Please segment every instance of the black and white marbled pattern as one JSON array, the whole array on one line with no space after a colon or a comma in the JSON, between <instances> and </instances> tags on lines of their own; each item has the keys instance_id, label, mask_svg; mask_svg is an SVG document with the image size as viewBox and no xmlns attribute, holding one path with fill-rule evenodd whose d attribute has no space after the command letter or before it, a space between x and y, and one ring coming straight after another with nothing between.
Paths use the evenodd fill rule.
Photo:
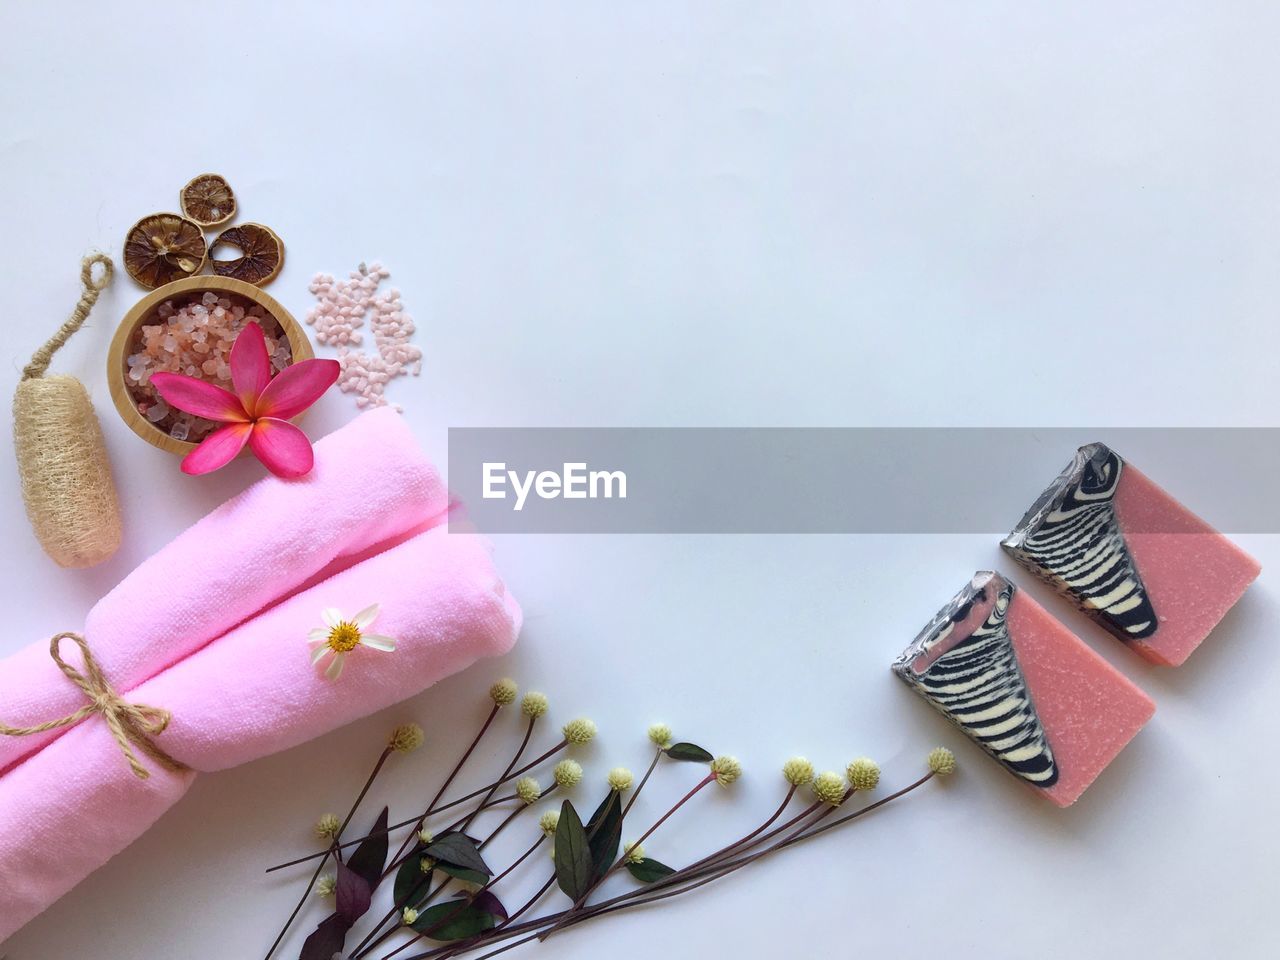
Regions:
<instances>
[{"instance_id":1,"label":"black and white marbled pattern","mask_svg":"<svg viewBox=\"0 0 1280 960\"><path fill-rule=\"evenodd\" d=\"M1113 502L1124 468L1124 460L1107 446L1097 443L1080 448L1071 464L1042 495L1011 534L1002 541L1002 547L1021 564L1054 587L1122 639L1141 639L1155 634L1159 622L1118 523Z\"/></svg>"},{"instance_id":2,"label":"black and white marbled pattern","mask_svg":"<svg viewBox=\"0 0 1280 960\"><path fill-rule=\"evenodd\" d=\"M1054 755L1019 664L1006 620L1016 587L996 573L980 572L931 622L893 665L894 672L1011 772L1035 786L1048 788L1057 782L1059 774ZM918 673L914 663L949 638L975 605L993 600L988 617L972 632Z\"/></svg>"}]
</instances>

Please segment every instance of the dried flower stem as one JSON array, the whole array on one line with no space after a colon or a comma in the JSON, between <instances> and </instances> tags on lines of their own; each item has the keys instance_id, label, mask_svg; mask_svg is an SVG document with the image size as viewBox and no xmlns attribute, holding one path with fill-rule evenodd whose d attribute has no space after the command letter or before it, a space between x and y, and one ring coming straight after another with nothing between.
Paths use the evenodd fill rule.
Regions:
<instances>
[{"instance_id":1,"label":"dried flower stem","mask_svg":"<svg viewBox=\"0 0 1280 960\"><path fill-rule=\"evenodd\" d=\"M415 816L352 840L346 841L336 847L340 851L363 843L367 839L390 834L404 827L417 824L419 818ZM267 868L266 873L276 872L327 855L324 853L315 853ZM502 805L519 799L517 794L509 794L502 797L492 799L480 809L481 811ZM439 807L432 814L439 814L455 808L466 800L475 797L473 795ZM455 829L460 821L456 821L449 829Z\"/></svg>"},{"instance_id":2,"label":"dried flower stem","mask_svg":"<svg viewBox=\"0 0 1280 960\"><path fill-rule=\"evenodd\" d=\"M486 939L491 939L501 931L509 927L539 902L556 882L556 876L554 872L544 885L517 910L485 935L445 948L438 948L445 951L440 960L447 960L478 945ZM633 794L631 801L642 791L662 752L661 749ZM603 816L588 833L588 840L593 839L603 822Z\"/></svg>"},{"instance_id":3,"label":"dried flower stem","mask_svg":"<svg viewBox=\"0 0 1280 960\"><path fill-rule=\"evenodd\" d=\"M377 932L377 928L350 954L352 960L368 955L396 931L397 927L393 926L370 944L369 939ZM482 841L477 844L477 849L481 850L522 813L528 809L527 805L522 805L505 817L493 831ZM447 877L423 899L423 905L432 903L451 881L452 877ZM487 882L485 886L474 894L471 899L480 892L486 890L500 879L510 873L515 865L506 870L500 875ZM431 877L429 873L409 894L409 901L421 889L422 885L430 882ZM391 915L397 914L409 903L397 901L392 908ZM418 934L395 952L420 939L424 934ZM436 926L442 926L457 913L451 915L446 919L442 919ZM553 784L546 792L546 796L551 794L557 785ZM450 831L460 828L460 822L450 827ZM517 863L523 861L533 850L529 850ZM458 913L465 907L460 907Z\"/></svg>"},{"instance_id":4,"label":"dried flower stem","mask_svg":"<svg viewBox=\"0 0 1280 960\"><path fill-rule=\"evenodd\" d=\"M500 709L499 704L495 703L472 742L457 762L449 775L443 782L425 811L417 820L414 829L402 843L393 861L399 858L410 844L413 836L421 829L426 820L433 812L445 793L459 774L491 726Z\"/></svg>"},{"instance_id":5,"label":"dried flower stem","mask_svg":"<svg viewBox=\"0 0 1280 960\"><path fill-rule=\"evenodd\" d=\"M279 946L310 895L323 870L331 854L340 859L341 855L338 840L354 816L394 749L389 744L381 753L373 769L329 846L321 855L321 859L302 896L283 926L272 945L266 953L264 960L269 960Z\"/></svg>"},{"instance_id":6,"label":"dried flower stem","mask_svg":"<svg viewBox=\"0 0 1280 960\"><path fill-rule=\"evenodd\" d=\"M494 794L502 783L509 779L528 746L537 720L536 716L530 718L520 744L498 780L492 784L475 810L450 827L450 831L465 832L481 811L491 804ZM395 932L397 928L394 923L379 937L378 932L396 917L407 904L396 901L385 917L380 921L350 955L354 958L361 957L373 950ZM522 812L528 807L523 804L510 813L477 848L481 850ZM396 871L405 860L412 856L412 851L404 853L407 842L383 873L384 879ZM408 900L412 900L425 884L430 884L430 875L426 875L408 894ZM443 890L450 878L446 878L423 902L430 904ZM554 789L554 785L546 793Z\"/></svg>"},{"instance_id":7,"label":"dried flower stem","mask_svg":"<svg viewBox=\"0 0 1280 960\"><path fill-rule=\"evenodd\" d=\"M477 890L452 912L446 915L427 929L417 933L414 937L384 956L381 960L389 960L425 937L429 937L435 931L442 928L458 916L480 895L508 876L539 848L547 837L541 835L526 851L508 867ZM359 960L360 955L353 955L352 960Z\"/></svg>"},{"instance_id":8,"label":"dried flower stem","mask_svg":"<svg viewBox=\"0 0 1280 960\"><path fill-rule=\"evenodd\" d=\"M758 827L735 843L729 845L719 851L697 861L684 869L689 871L723 859L736 852L758 845L764 839L756 840L781 817L783 813L794 797L797 787L792 785L781 803L774 813Z\"/></svg>"},{"instance_id":9,"label":"dried flower stem","mask_svg":"<svg viewBox=\"0 0 1280 960\"><path fill-rule=\"evenodd\" d=\"M384 831L378 831L342 844L343 848L356 845L370 837L392 832L407 826L415 825L415 832L428 817L446 812L488 792L494 784L489 784L468 794L429 810L423 814L388 826ZM568 747L568 741L563 740L539 756L495 782L498 786L523 775ZM301 864L327 854L317 853L273 866L266 872L274 872L284 868ZM490 806L503 801L492 801Z\"/></svg>"},{"instance_id":10,"label":"dried flower stem","mask_svg":"<svg viewBox=\"0 0 1280 960\"><path fill-rule=\"evenodd\" d=\"M570 926L606 914L676 896L713 882L767 855L813 837L865 815L911 792L934 777L931 771L907 786L857 811L818 826L838 808L829 806L814 823L805 826L787 838L765 849L728 862L712 863L697 869L690 867L645 887L584 908L576 913L568 910L509 926L500 926L464 946L445 947L414 956L408 960L446 960L459 954L520 935L548 924ZM756 845L783 832L818 811L822 804L813 804L798 816L756 841ZM535 933L480 956L475 960L485 960L539 938L541 934ZM711 856L718 859L725 851L721 851Z\"/></svg>"},{"instance_id":11,"label":"dried flower stem","mask_svg":"<svg viewBox=\"0 0 1280 960\"><path fill-rule=\"evenodd\" d=\"M527 748L537 721L537 717L531 717L527 723L524 735L518 748L507 765L498 781L493 784L485 795L479 807L466 818L460 829L464 833L479 813L481 808L490 801L504 779L509 777Z\"/></svg>"},{"instance_id":12,"label":"dried flower stem","mask_svg":"<svg viewBox=\"0 0 1280 960\"><path fill-rule=\"evenodd\" d=\"M713 771L697 784L635 841L635 846L640 846L673 815L705 787L716 781L718 775ZM583 894L565 915L565 920L581 909L592 892L602 884L626 862L627 857L624 852L605 872L597 882L591 884ZM564 921L556 923L540 934L539 939L544 941L562 925Z\"/></svg>"},{"instance_id":13,"label":"dried flower stem","mask_svg":"<svg viewBox=\"0 0 1280 960\"><path fill-rule=\"evenodd\" d=\"M458 760L449 774L442 783L425 811L413 821L414 827L402 842L392 860L392 866L385 870L382 876L384 881L402 860L405 850L412 844L419 830L421 830L427 818L431 816L444 794L462 770L490 728L501 707L496 701L471 743ZM388 918L384 918L375 927L361 945L362 947L377 934ZM388 917L395 915L398 908L394 906Z\"/></svg>"},{"instance_id":14,"label":"dried flower stem","mask_svg":"<svg viewBox=\"0 0 1280 960\"><path fill-rule=\"evenodd\" d=\"M628 814L653 773L659 761L663 755L663 751L660 747L656 752L646 771L623 809L623 820Z\"/></svg>"},{"instance_id":15,"label":"dried flower stem","mask_svg":"<svg viewBox=\"0 0 1280 960\"><path fill-rule=\"evenodd\" d=\"M838 808L829 806L813 823L803 826L789 837L768 848L725 863L718 863L699 869L687 868L637 891L632 891L588 908L593 916L614 911L623 907L647 903L684 893L723 877L772 853L813 837L865 815L913 791L934 777L934 772L929 772L905 787L852 813L826 823L822 823ZM792 823L802 819L818 805L813 806L799 817L793 819ZM654 890L687 884L676 890ZM774 831L775 835L786 830L785 826Z\"/></svg>"}]
</instances>

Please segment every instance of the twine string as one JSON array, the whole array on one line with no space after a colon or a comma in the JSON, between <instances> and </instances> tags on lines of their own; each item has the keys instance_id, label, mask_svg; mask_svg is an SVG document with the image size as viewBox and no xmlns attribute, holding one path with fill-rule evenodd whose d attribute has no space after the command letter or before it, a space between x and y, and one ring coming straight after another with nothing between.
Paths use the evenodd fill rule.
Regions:
<instances>
[{"instance_id":1,"label":"twine string","mask_svg":"<svg viewBox=\"0 0 1280 960\"><path fill-rule=\"evenodd\" d=\"M23 371L22 380L40 378L45 374L55 353L81 328L102 291L110 284L114 269L111 259L104 253L93 253L83 259L81 267L82 294L71 314L54 334L34 355ZM96 279L92 271L95 264L102 267L101 274Z\"/></svg>"},{"instance_id":2,"label":"twine string","mask_svg":"<svg viewBox=\"0 0 1280 960\"><path fill-rule=\"evenodd\" d=\"M89 703L69 715L29 727L11 727L0 721L0 735L15 737L34 735L74 725L95 714L101 716L120 748L134 774L141 779L148 779L151 775L135 751L135 747L160 766L172 772L184 772L191 769L166 753L152 739L165 731L171 719L171 712L160 708L126 702L111 686L83 636L73 632L62 632L52 638L50 644L51 657L65 676L83 692ZM78 644L82 654L84 673L69 664L61 656L60 645L65 638Z\"/></svg>"}]
</instances>

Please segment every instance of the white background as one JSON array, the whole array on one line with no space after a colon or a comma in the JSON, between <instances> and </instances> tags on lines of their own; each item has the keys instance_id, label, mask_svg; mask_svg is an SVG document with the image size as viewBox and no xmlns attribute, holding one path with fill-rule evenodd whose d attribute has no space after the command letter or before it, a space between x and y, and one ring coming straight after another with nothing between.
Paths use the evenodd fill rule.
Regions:
<instances>
[{"instance_id":1,"label":"white background","mask_svg":"<svg viewBox=\"0 0 1280 960\"><path fill-rule=\"evenodd\" d=\"M288 265L269 291L302 317L312 274L382 259L419 325L425 373L391 387L425 446L441 459L450 425L1275 425L1280 334L1280 153L1276 6L1265 3L652 3L68 4L7 3L0 15L0 261L3 265L4 390L75 300L78 259L93 246L118 254L125 230L144 213L175 207L178 187L199 171L223 172L238 191L244 217L271 224L288 244ZM610 764L643 765L650 721L744 760L749 775L733 792L706 797L647 844L652 855L678 864L753 825L781 796L780 763L797 751L837 770L859 753L880 759L888 786L912 779L935 742L955 746L964 770L859 824L667 905L578 928L540 949L561 957L736 956L1265 957L1276 948L1277 598L1267 573L1189 663L1175 672L1150 667L1055 603L1049 605L1158 701L1156 719L1072 810L1053 809L996 768L889 675L887 663L976 567L1007 566L991 537L506 537L497 558L529 618L520 645L504 662L483 664L412 701L295 751L201 780L160 825L5 945L10 960L95 956L249 960L262 954L295 897L301 875L263 877L262 867L306 850L313 817L345 808L391 726L414 717L430 729L431 746L392 768L376 793L408 816L483 716L486 686L504 673L551 694L557 722L585 712L603 732L586 754L594 796ZM263 471L251 459L199 480L125 429L107 398L103 356L114 325L141 293L122 275L53 368L82 377L98 403L125 508L125 545L93 571L63 571L42 555L24 520L13 466L0 470L6 550L0 553L6 652L80 624L89 606L146 555ZM640 804L648 822L698 771L673 766ZM352 398L332 393L304 424L318 436L354 415ZM1267 568L1280 563L1280 537L1239 536ZM313 903L298 934L322 916Z\"/></svg>"}]
</instances>

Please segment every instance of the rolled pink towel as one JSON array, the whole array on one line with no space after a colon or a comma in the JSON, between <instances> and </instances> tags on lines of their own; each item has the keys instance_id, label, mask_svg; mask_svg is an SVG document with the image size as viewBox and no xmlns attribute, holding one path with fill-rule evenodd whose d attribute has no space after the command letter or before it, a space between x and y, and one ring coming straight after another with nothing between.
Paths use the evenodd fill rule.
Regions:
<instances>
[{"instance_id":1,"label":"rolled pink towel","mask_svg":"<svg viewBox=\"0 0 1280 960\"><path fill-rule=\"evenodd\" d=\"M519 607L507 593L482 538L436 526L365 558L278 601L140 684L127 688L107 671L108 678L128 702L154 705L172 712L172 721L154 743L192 771L173 773L143 759L152 774L146 781L135 776L99 716L89 717L0 775L0 810L19 812L0 833L0 942L143 833L184 793L197 771L219 770L291 747L410 696L482 657L501 654L512 646L522 621ZM312 665L308 632L323 626L323 610L334 607L349 616L376 603L380 612L367 631L396 639L394 652L358 647L348 655L341 678L326 679L324 663ZM83 705L84 695L57 673L65 687L67 712ZM70 643L62 648L69 662L79 664ZM41 720L58 714L59 707L42 712Z\"/></svg>"},{"instance_id":2,"label":"rolled pink towel","mask_svg":"<svg viewBox=\"0 0 1280 960\"><path fill-rule=\"evenodd\" d=\"M116 689L130 689L197 650L232 627L311 580L336 561L354 557L376 545L445 519L449 503L448 490L399 415L386 407L365 414L316 443L314 471L297 481L267 476L210 513L140 565L89 612L83 633ZM47 640L41 640L0 661L0 720L14 726L30 726L82 707L84 699L50 660ZM0 771L60 735L57 731L18 739L0 737ZM58 624L61 629L77 629L79 624Z\"/></svg>"}]
</instances>

